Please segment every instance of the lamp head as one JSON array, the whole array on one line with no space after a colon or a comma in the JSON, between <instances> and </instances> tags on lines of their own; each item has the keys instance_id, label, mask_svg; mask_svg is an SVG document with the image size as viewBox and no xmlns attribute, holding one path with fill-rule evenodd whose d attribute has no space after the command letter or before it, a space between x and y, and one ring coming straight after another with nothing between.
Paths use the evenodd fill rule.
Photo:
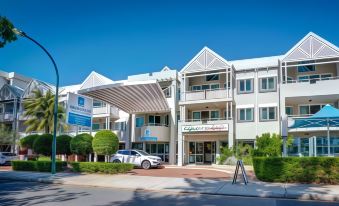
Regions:
<instances>
[{"instance_id":1,"label":"lamp head","mask_svg":"<svg viewBox=\"0 0 339 206\"><path fill-rule=\"evenodd\" d=\"M21 36L25 36L25 33L22 31L16 28L13 28L12 31L17 35Z\"/></svg>"}]
</instances>

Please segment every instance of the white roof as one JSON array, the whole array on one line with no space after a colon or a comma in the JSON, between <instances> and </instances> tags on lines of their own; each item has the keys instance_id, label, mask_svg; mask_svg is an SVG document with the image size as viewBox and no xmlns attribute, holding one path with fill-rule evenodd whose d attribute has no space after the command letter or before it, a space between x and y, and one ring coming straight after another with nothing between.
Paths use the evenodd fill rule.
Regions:
<instances>
[{"instance_id":1,"label":"white roof","mask_svg":"<svg viewBox=\"0 0 339 206\"><path fill-rule=\"evenodd\" d=\"M167 101L161 88L156 80L150 80L148 81L134 81L132 82L126 81L122 83L117 83L99 86L79 90L78 93L103 101L117 108L130 114L136 113L157 112L159 113L164 112L169 112L170 110Z\"/></svg>"},{"instance_id":2,"label":"white roof","mask_svg":"<svg viewBox=\"0 0 339 206\"><path fill-rule=\"evenodd\" d=\"M241 60L237 60L229 61L230 64L234 64L233 65L236 71L243 70L258 68L277 67L279 66L279 58L280 60L283 56L284 55L280 55L278 56L274 56L257 58L245 59Z\"/></svg>"},{"instance_id":3,"label":"white roof","mask_svg":"<svg viewBox=\"0 0 339 206\"><path fill-rule=\"evenodd\" d=\"M80 87L80 89L84 89L93 87L98 86L109 84L113 84L114 82L114 81L94 71L92 71L88 77L84 80Z\"/></svg>"},{"instance_id":4,"label":"white roof","mask_svg":"<svg viewBox=\"0 0 339 206\"><path fill-rule=\"evenodd\" d=\"M78 85L72 85L60 87L60 89L58 90L60 90L59 94L62 95L66 95L68 92L77 93L78 89L79 90L81 86L81 84L76 84Z\"/></svg>"}]
</instances>

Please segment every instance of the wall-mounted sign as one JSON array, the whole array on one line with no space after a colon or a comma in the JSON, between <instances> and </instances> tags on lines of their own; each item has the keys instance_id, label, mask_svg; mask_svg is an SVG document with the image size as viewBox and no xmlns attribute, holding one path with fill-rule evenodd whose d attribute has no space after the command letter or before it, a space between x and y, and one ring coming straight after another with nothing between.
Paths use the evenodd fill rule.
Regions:
<instances>
[{"instance_id":1,"label":"wall-mounted sign","mask_svg":"<svg viewBox=\"0 0 339 206\"><path fill-rule=\"evenodd\" d=\"M67 96L67 103L66 118L66 122L69 124L79 126L87 127L91 127L92 125L92 113L93 101L92 99L85 96L80 95L72 93L68 93Z\"/></svg>"},{"instance_id":2,"label":"wall-mounted sign","mask_svg":"<svg viewBox=\"0 0 339 206\"><path fill-rule=\"evenodd\" d=\"M143 141L157 141L158 138L157 137L153 137L152 138L150 129L145 129L144 134L144 136L140 137L140 140Z\"/></svg>"},{"instance_id":3,"label":"wall-mounted sign","mask_svg":"<svg viewBox=\"0 0 339 206\"><path fill-rule=\"evenodd\" d=\"M182 128L182 132L201 132L218 131L228 131L228 124L219 124L209 125L205 124L207 125L183 125Z\"/></svg>"}]
</instances>

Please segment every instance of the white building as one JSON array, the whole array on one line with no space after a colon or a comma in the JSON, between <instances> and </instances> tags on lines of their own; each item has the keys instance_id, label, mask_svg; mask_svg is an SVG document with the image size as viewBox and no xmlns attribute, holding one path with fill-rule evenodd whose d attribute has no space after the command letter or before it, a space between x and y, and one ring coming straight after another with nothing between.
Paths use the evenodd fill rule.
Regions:
<instances>
[{"instance_id":1,"label":"white building","mask_svg":"<svg viewBox=\"0 0 339 206\"><path fill-rule=\"evenodd\" d=\"M199 52L178 72L167 67L158 72L129 76L126 80L114 81L94 72L90 74L82 84L69 86L61 88L61 102L68 92L80 93L92 97L94 101L92 133L101 129L112 129L118 134L121 144L120 148L131 148L140 149L160 157L166 162L179 165L192 164L208 164L215 163L220 151L220 146L234 147L239 141L254 145L256 137L264 133L281 133L281 117L288 115L290 126L294 119L311 115L317 112L327 103L339 108L339 48L314 33L309 33L287 52L283 55L230 61L206 47ZM294 147L289 151L290 155L308 156L314 154L323 155L327 154L326 128L306 128L302 129L290 129L288 133L294 136ZM339 156L339 128L331 128L331 155ZM311 148L309 142L314 140L317 144ZM80 127L78 132L89 132Z\"/></svg>"}]
</instances>

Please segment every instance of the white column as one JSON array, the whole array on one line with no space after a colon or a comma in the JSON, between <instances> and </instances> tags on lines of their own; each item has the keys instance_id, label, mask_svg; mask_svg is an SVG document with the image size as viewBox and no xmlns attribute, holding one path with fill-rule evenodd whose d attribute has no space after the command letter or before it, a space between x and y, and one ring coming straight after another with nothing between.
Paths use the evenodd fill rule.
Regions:
<instances>
[{"instance_id":1,"label":"white column","mask_svg":"<svg viewBox=\"0 0 339 206\"><path fill-rule=\"evenodd\" d=\"M106 129L105 127L106 130L110 130L110 117L109 116L105 118L106 124Z\"/></svg>"},{"instance_id":2,"label":"white column","mask_svg":"<svg viewBox=\"0 0 339 206\"><path fill-rule=\"evenodd\" d=\"M176 98L177 94L177 83L175 78L173 81L172 79L171 90L171 97L170 101L171 101L173 106L169 115L169 119L170 135L169 154L169 163L171 164L175 164L176 152L176 138L178 134L177 131L177 122L176 118L177 108Z\"/></svg>"},{"instance_id":3,"label":"white column","mask_svg":"<svg viewBox=\"0 0 339 206\"><path fill-rule=\"evenodd\" d=\"M131 138L131 142L135 142L135 128L136 124L135 117L137 115L133 114L130 116L132 116L131 119L131 135L130 133Z\"/></svg>"}]
</instances>

